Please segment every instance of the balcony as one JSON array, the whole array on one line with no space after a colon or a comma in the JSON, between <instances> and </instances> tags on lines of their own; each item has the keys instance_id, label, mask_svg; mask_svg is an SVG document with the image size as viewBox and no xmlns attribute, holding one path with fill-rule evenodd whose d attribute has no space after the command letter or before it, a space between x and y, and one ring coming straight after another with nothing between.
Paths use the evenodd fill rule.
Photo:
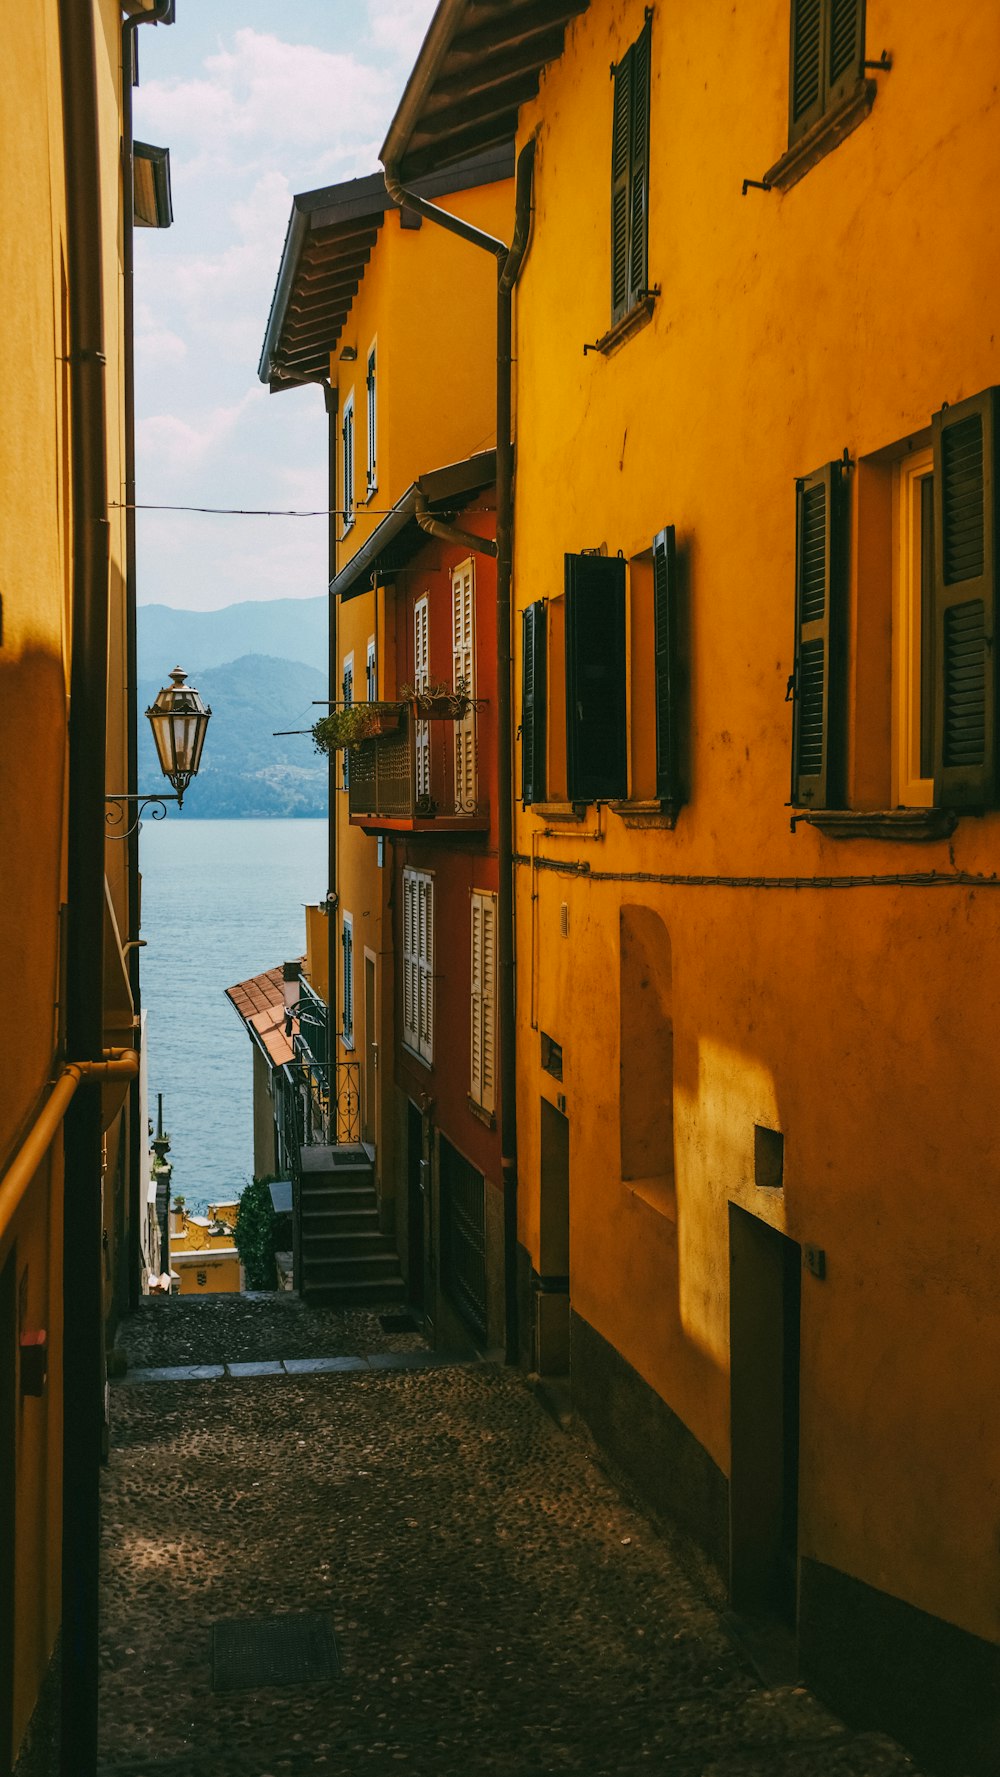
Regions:
<instances>
[{"instance_id":1,"label":"balcony","mask_svg":"<svg viewBox=\"0 0 1000 1777\"><path fill-rule=\"evenodd\" d=\"M372 834L401 833L439 834L487 832L489 825L489 802L480 796L476 752L476 708L463 720L415 717L410 710L402 711L397 731L366 739L349 749L349 810L351 823Z\"/></svg>"}]
</instances>

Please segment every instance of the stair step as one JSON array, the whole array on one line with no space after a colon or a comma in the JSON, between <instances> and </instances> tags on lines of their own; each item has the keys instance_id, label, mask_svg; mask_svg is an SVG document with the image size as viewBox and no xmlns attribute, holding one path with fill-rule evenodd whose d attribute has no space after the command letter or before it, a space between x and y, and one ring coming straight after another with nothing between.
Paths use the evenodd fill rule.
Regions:
<instances>
[{"instance_id":1,"label":"stair step","mask_svg":"<svg viewBox=\"0 0 1000 1777\"><path fill-rule=\"evenodd\" d=\"M345 1209L307 1208L303 1210L302 1223L303 1240L314 1235L331 1235L380 1232L377 1208L369 1206Z\"/></svg>"},{"instance_id":2,"label":"stair step","mask_svg":"<svg viewBox=\"0 0 1000 1777\"><path fill-rule=\"evenodd\" d=\"M302 1215L318 1211L355 1211L370 1210L377 1212L377 1198L374 1185L335 1190L304 1190L301 1199Z\"/></svg>"},{"instance_id":3,"label":"stair step","mask_svg":"<svg viewBox=\"0 0 1000 1777\"><path fill-rule=\"evenodd\" d=\"M342 1278L359 1281L367 1278L392 1280L401 1275L398 1255L389 1248L386 1252L339 1255L335 1254L314 1255L307 1250L303 1251L302 1265L306 1283L323 1280L332 1283Z\"/></svg>"},{"instance_id":4,"label":"stair step","mask_svg":"<svg viewBox=\"0 0 1000 1777\"><path fill-rule=\"evenodd\" d=\"M322 1231L310 1226L303 1229L302 1242L302 1254L305 1261L322 1258L340 1259L357 1256L376 1257L384 1254L391 1255L398 1267L398 1259L391 1239L377 1229L356 1231Z\"/></svg>"},{"instance_id":5,"label":"stair step","mask_svg":"<svg viewBox=\"0 0 1000 1777\"><path fill-rule=\"evenodd\" d=\"M332 1284L306 1281L302 1292L306 1301L344 1308L363 1305L386 1305L405 1302L406 1298L406 1288L403 1278L391 1280L342 1281Z\"/></svg>"}]
</instances>

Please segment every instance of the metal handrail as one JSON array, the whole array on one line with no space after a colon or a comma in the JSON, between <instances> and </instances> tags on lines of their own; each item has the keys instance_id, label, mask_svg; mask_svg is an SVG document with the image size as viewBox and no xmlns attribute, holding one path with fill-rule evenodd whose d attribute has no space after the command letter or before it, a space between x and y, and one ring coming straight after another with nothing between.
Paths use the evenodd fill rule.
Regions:
<instances>
[{"instance_id":1,"label":"metal handrail","mask_svg":"<svg viewBox=\"0 0 1000 1777\"><path fill-rule=\"evenodd\" d=\"M53 1089L16 1154L0 1180L0 1240L4 1237L21 1202L54 1140L78 1087L86 1081L100 1082L111 1079L135 1078L139 1071L139 1056L136 1050L109 1049L102 1051L103 1059L99 1062L73 1062L65 1065L54 1084Z\"/></svg>"}]
</instances>

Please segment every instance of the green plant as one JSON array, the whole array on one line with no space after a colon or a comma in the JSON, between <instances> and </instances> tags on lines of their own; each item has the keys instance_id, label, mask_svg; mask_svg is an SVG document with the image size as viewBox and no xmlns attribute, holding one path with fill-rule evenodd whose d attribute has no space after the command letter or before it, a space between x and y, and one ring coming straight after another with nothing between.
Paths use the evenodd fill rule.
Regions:
<instances>
[{"instance_id":1,"label":"green plant","mask_svg":"<svg viewBox=\"0 0 1000 1777\"><path fill-rule=\"evenodd\" d=\"M360 702L335 709L314 724L311 731L316 750L328 756L336 751L351 747L370 737L389 731L399 724L400 704Z\"/></svg>"},{"instance_id":2,"label":"green plant","mask_svg":"<svg viewBox=\"0 0 1000 1777\"><path fill-rule=\"evenodd\" d=\"M175 1195L172 1202L172 1209L177 1212L181 1212L185 1209L186 1198L182 1195Z\"/></svg>"},{"instance_id":3,"label":"green plant","mask_svg":"<svg viewBox=\"0 0 1000 1777\"><path fill-rule=\"evenodd\" d=\"M252 1290L273 1290L276 1286L274 1229L275 1218L269 1186L277 1175L265 1175L252 1181L245 1189L240 1199L234 1233L236 1247L246 1274L247 1287Z\"/></svg>"},{"instance_id":4,"label":"green plant","mask_svg":"<svg viewBox=\"0 0 1000 1777\"><path fill-rule=\"evenodd\" d=\"M400 696L410 703L416 715L422 718L463 719L473 703L466 680L458 680L454 687L441 682L430 683L419 689L410 683L400 687Z\"/></svg>"}]
</instances>

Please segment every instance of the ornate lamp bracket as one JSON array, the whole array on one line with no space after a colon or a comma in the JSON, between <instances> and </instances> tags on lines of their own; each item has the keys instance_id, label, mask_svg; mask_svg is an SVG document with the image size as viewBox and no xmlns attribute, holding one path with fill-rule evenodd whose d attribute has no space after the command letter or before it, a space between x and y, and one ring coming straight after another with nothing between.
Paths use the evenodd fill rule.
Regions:
<instances>
[{"instance_id":1,"label":"ornate lamp bracket","mask_svg":"<svg viewBox=\"0 0 1000 1777\"><path fill-rule=\"evenodd\" d=\"M171 802L182 803L180 794L163 793L130 795L126 794L107 795L105 799L108 805L105 817L106 827L113 830L106 832L106 839L125 840L138 829L146 810L150 809L150 819L163 820L167 812L166 803ZM134 808L134 817L128 821Z\"/></svg>"}]
</instances>

